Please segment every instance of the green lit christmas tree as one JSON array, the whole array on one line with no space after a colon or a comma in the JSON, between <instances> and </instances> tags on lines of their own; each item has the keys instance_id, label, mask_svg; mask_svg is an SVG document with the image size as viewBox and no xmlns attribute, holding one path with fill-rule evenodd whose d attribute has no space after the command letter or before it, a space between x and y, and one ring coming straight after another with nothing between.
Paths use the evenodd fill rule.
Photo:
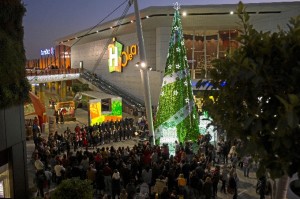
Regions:
<instances>
[{"instance_id":1,"label":"green lit christmas tree","mask_svg":"<svg viewBox=\"0 0 300 199\"><path fill-rule=\"evenodd\" d=\"M183 34L178 3L175 6L175 12L173 20L171 37L170 39L167 60L158 104L158 108L156 116L156 120L154 126L155 130L156 142L158 144L168 143L171 152L172 144L176 141L183 142L189 140L195 141L199 135L199 117L195 105L192 91L191 80L184 43Z\"/></svg>"}]
</instances>

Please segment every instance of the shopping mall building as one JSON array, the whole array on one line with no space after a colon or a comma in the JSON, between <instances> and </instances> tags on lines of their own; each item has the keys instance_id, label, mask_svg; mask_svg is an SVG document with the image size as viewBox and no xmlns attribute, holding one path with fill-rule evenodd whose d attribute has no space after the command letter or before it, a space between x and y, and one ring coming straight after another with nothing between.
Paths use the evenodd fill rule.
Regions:
<instances>
[{"instance_id":1,"label":"shopping mall building","mask_svg":"<svg viewBox=\"0 0 300 199\"><path fill-rule=\"evenodd\" d=\"M134 13L125 16L122 21L118 18L95 27L80 31L57 40L57 45L65 45L71 47L71 68L83 68L93 72L110 83L142 100L144 99L144 94L140 72L136 65L140 60L139 55L139 47ZM236 12L237 4L232 5L193 5L189 6L181 5L182 21L186 50L192 77L195 81L201 78L209 78L210 69L213 67L211 61L217 58L224 56L231 51L238 48L239 44L236 40L241 28L238 24L239 20ZM152 69L149 73L150 84L152 100L152 105L157 105L162 80L165 67L174 11L173 6L154 6L143 9L140 12L146 54L147 66ZM250 21L258 31L277 31L279 25L282 29L286 29L290 18L300 14L300 2L283 2L281 3L270 3L246 4L246 10L250 16Z\"/></svg>"}]
</instances>

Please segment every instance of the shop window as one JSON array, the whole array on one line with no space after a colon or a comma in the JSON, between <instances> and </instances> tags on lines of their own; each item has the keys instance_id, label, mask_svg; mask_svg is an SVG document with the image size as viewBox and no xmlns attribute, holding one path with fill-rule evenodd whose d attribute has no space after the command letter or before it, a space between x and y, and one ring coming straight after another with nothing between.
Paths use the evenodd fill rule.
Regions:
<instances>
[{"instance_id":1,"label":"shop window","mask_svg":"<svg viewBox=\"0 0 300 199\"><path fill-rule=\"evenodd\" d=\"M5 164L0 167L0 198L13 198L12 192L13 190L12 183L13 185L12 181L11 170L10 172L8 164Z\"/></svg>"}]
</instances>

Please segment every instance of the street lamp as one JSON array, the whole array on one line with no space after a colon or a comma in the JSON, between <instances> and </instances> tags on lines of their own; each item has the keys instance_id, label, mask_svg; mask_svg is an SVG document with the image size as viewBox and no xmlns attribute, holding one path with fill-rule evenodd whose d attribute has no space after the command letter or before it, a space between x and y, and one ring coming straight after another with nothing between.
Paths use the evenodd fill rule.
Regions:
<instances>
[{"instance_id":1,"label":"street lamp","mask_svg":"<svg viewBox=\"0 0 300 199\"><path fill-rule=\"evenodd\" d=\"M152 70L152 68L147 66L146 62L142 61L136 63L135 66L140 69L141 77L143 83L144 89L145 105L147 117L149 132L149 133L152 137L152 142L154 146L155 144L155 138L153 126L152 112L151 97L150 91L149 78L148 71L151 70Z\"/></svg>"},{"instance_id":2,"label":"street lamp","mask_svg":"<svg viewBox=\"0 0 300 199\"><path fill-rule=\"evenodd\" d=\"M139 11L138 4L137 0L132 0L129 2L134 3L134 8L136 21L136 25L137 33L139 44L140 66L141 78L143 83L144 89L145 106L146 110L148 124L149 130L149 134L152 136L153 142L152 144L155 145L155 137L153 128L152 109L151 98L149 80L149 74L148 74L145 50L144 41L142 30L142 28Z\"/></svg>"},{"instance_id":3,"label":"street lamp","mask_svg":"<svg viewBox=\"0 0 300 199\"><path fill-rule=\"evenodd\" d=\"M137 62L135 65L136 67L141 69L146 70L152 71L152 67L146 66L148 65L144 62Z\"/></svg>"}]
</instances>

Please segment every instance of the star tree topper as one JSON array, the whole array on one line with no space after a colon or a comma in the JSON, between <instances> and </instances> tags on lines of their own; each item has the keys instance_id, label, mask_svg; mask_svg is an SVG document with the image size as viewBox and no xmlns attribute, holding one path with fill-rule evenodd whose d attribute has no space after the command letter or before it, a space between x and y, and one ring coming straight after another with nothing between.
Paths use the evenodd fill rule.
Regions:
<instances>
[{"instance_id":1,"label":"star tree topper","mask_svg":"<svg viewBox=\"0 0 300 199\"><path fill-rule=\"evenodd\" d=\"M180 5L177 1L175 4L174 2L174 8L175 10L179 10L180 9Z\"/></svg>"}]
</instances>

